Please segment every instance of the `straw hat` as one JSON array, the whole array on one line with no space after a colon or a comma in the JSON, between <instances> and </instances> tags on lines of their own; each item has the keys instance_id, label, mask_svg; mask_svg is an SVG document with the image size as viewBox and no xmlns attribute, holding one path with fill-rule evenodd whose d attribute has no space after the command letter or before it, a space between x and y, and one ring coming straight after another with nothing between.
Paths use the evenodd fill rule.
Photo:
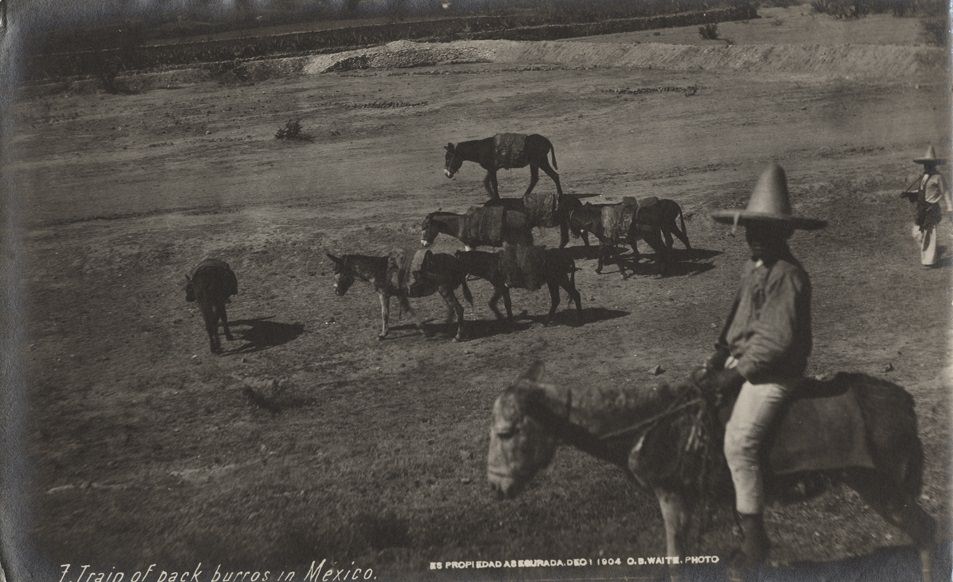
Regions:
<instances>
[{"instance_id":1,"label":"straw hat","mask_svg":"<svg viewBox=\"0 0 953 582\"><path fill-rule=\"evenodd\" d=\"M785 172L778 164L772 162L761 175L756 185L746 208L733 210L719 210L712 213L713 219L722 223L738 225L753 221L759 221L771 223L784 224L797 229L812 230L821 228L828 224L824 220L800 217L794 216L792 213Z\"/></svg>"},{"instance_id":2,"label":"straw hat","mask_svg":"<svg viewBox=\"0 0 953 582\"><path fill-rule=\"evenodd\" d=\"M945 162L945 160L937 157L934 147L930 145L927 150L923 157L914 159L913 162L920 164L941 164Z\"/></svg>"}]
</instances>

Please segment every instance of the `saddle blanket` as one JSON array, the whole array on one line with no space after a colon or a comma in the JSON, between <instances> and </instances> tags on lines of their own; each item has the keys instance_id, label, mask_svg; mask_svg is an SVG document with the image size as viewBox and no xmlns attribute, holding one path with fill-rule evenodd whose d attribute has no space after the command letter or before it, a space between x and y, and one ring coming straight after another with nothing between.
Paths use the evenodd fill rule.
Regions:
<instances>
[{"instance_id":1,"label":"saddle blanket","mask_svg":"<svg viewBox=\"0 0 953 582\"><path fill-rule=\"evenodd\" d=\"M506 245L501 253L501 266L507 287L533 290L539 289L545 281L546 257L546 251L545 247L530 245L520 244L516 245Z\"/></svg>"},{"instance_id":2,"label":"saddle blanket","mask_svg":"<svg viewBox=\"0 0 953 582\"><path fill-rule=\"evenodd\" d=\"M556 214L559 200L557 193L553 192L546 193L538 192L532 192L523 196L523 204L529 223L534 226L551 227L556 226Z\"/></svg>"},{"instance_id":3,"label":"saddle blanket","mask_svg":"<svg viewBox=\"0 0 953 582\"><path fill-rule=\"evenodd\" d=\"M389 286L405 294L412 295L417 289L422 284L428 263L432 255L432 251L425 249L419 249L413 252L402 249L395 249L388 254L387 277Z\"/></svg>"},{"instance_id":4,"label":"saddle blanket","mask_svg":"<svg viewBox=\"0 0 953 582\"><path fill-rule=\"evenodd\" d=\"M602 224L604 236L610 240L615 241L623 240L627 238L629 229L633 221L638 206L625 203L604 205L602 208Z\"/></svg>"},{"instance_id":5,"label":"saddle blanket","mask_svg":"<svg viewBox=\"0 0 953 582\"><path fill-rule=\"evenodd\" d=\"M768 459L771 472L780 475L809 471L833 470L846 467L875 468L867 440L867 431L854 388L850 388L838 394L827 396L796 398L788 404L770 442Z\"/></svg>"},{"instance_id":6,"label":"saddle blanket","mask_svg":"<svg viewBox=\"0 0 953 582\"><path fill-rule=\"evenodd\" d=\"M525 134L507 133L503 133L494 135L494 160L497 168L507 169L510 168L518 168L526 166L529 162L526 152L525 142L527 137Z\"/></svg>"},{"instance_id":7,"label":"saddle blanket","mask_svg":"<svg viewBox=\"0 0 953 582\"><path fill-rule=\"evenodd\" d=\"M460 239L471 246L487 245L492 246L501 246L503 237L504 219L505 209L501 206L486 206L484 207L472 207L467 211L460 235Z\"/></svg>"}]
</instances>

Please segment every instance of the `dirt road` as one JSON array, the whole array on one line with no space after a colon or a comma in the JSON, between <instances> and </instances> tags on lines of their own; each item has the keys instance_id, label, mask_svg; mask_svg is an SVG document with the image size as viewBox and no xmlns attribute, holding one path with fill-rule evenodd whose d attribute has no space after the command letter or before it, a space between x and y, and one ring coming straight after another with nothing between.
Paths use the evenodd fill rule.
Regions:
<instances>
[{"instance_id":1,"label":"dirt road","mask_svg":"<svg viewBox=\"0 0 953 582\"><path fill-rule=\"evenodd\" d=\"M24 233L29 447L34 542L51 563L188 566L194 562L263 569L302 568L322 559L374 569L380 579L419 579L436 560L656 555L664 548L656 501L632 487L618 471L568 449L523 497L500 504L490 496L483 478L490 406L497 393L536 359L545 360L552 378L572 384L649 383L681 379L707 354L729 306L745 255L744 242L706 216L711 209L743 205L761 169L773 158L786 167L797 211L831 222L823 232L795 235L793 249L815 281L813 374L850 369L883 376L904 386L915 396L927 458L923 503L935 517L947 516L950 261L934 271L921 269L909 231L910 211L897 195L918 169L910 160L947 137L949 103L942 83L827 81L738 73L672 72L604 67L578 69L525 65L476 64L312 75L245 85L194 84L132 95L50 95L18 103L15 174ZM421 216L438 208L461 211L484 200L481 169L466 164L453 182L442 176L442 145L504 131L539 132L553 141L565 191L614 198L651 195L675 199L686 209L693 252L681 252L674 275L660 279L644 261L637 276L623 281L612 267L596 276L592 255L578 249L584 322L577 326L564 312L553 327L525 318L511 331L491 321L488 285L476 282L465 343L425 337L403 324L383 343L376 340L379 311L372 290L359 284L342 299L333 295L327 252L383 253L395 245L416 246ZM910 543L845 491L837 490L809 503L774 510L767 515L777 562L829 561ZM206 255L226 259L239 275L241 292L228 308L238 338L223 356L210 355L198 313L181 292L185 273ZM726 555L735 542L723 511L702 552ZM515 292L513 305L533 317L546 313L547 294ZM313 141L275 141L274 132L290 118L299 118ZM518 196L528 181L528 169L499 174L503 196ZM439 331L444 308L436 298L416 302ZM270 399L272 411L249 400L248 390ZM692 87L695 93L632 90ZM609 576L634 575L623 567L603 570ZM557 232L544 232L539 240L556 245ZM453 241L438 239L438 249L459 249ZM951 247L949 221L940 242Z\"/></svg>"}]
</instances>

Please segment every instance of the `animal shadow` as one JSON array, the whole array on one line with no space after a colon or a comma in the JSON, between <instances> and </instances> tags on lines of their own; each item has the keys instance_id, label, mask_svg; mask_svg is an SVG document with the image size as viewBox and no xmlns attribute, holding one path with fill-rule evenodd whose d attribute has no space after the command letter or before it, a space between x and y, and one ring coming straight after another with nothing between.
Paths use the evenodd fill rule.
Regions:
<instances>
[{"instance_id":1,"label":"animal shadow","mask_svg":"<svg viewBox=\"0 0 953 582\"><path fill-rule=\"evenodd\" d=\"M580 326L601 321L605 321L629 315L630 312L599 307L584 307L582 311L578 315L574 307L565 307L555 314L549 324L550 326L563 325L574 327ZM543 314L535 316L529 318L538 323L545 323L546 315Z\"/></svg>"},{"instance_id":2,"label":"animal shadow","mask_svg":"<svg viewBox=\"0 0 953 582\"><path fill-rule=\"evenodd\" d=\"M600 248L598 242L594 243L591 242L590 246L586 246L582 244L576 246L568 247L560 250L566 256L573 259L574 261L585 260L594 260L598 258L600 252Z\"/></svg>"},{"instance_id":3,"label":"animal shadow","mask_svg":"<svg viewBox=\"0 0 953 582\"><path fill-rule=\"evenodd\" d=\"M663 277L694 276L708 271L716 267L710 259L721 254L721 251L693 248L691 249L674 249L671 253L667 271ZM636 275L658 275L658 266L654 261L654 254L643 252L638 263L630 252L622 258L628 267L634 271Z\"/></svg>"},{"instance_id":4,"label":"animal shadow","mask_svg":"<svg viewBox=\"0 0 953 582\"><path fill-rule=\"evenodd\" d=\"M290 324L271 321L272 316L259 318L233 321L229 322L233 333L239 341L246 343L228 352L231 354L255 352L287 343L295 339L303 333L305 325L298 323Z\"/></svg>"},{"instance_id":5,"label":"animal shadow","mask_svg":"<svg viewBox=\"0 0 953 582\"><path fill-rule=\"evenodd\" d=\"M514 316L514 320L510 322L506 320L491 319L475 320L467 320L465 330L465 338L470 339L474 339L483 338L524 331L530 328L532 324L530 320L534 319L523 314Z\"/></svg>"}]
</instances>

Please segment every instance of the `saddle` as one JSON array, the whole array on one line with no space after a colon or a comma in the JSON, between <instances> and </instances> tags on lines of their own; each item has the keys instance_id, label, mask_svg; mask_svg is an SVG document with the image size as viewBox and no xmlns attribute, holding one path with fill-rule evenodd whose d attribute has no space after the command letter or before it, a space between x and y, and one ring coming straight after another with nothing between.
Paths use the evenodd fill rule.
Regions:
<instances>
[{"instance_id":1,"label":"saddle","mask_svg":"<svg viewBox=\"0 0 953 582\"><path fill-rule=\"evenodd\" d=\"M858 399L857 388L848 381L845 374L839 374L828 380L805 378L798 387L796 396L786 404L766 444L767 468L775 475L842 469L848 467L874 469L874 464L868 441L866 425ZM718 411L723 426L727 422L734 402Z\"/></svg>"}]
</instances>

